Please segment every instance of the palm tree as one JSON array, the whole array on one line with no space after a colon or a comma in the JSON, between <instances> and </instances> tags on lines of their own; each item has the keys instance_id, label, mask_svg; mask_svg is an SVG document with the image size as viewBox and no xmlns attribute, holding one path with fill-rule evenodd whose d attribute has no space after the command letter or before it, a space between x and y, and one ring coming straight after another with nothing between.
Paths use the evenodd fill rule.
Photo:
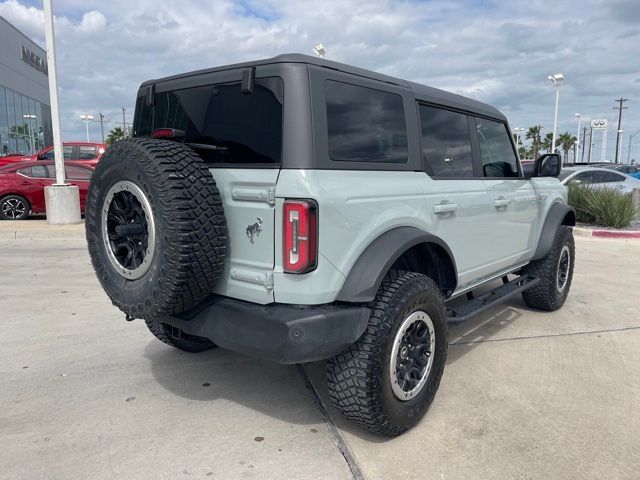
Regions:
<instances>
[{"instance_id":1,"label":"palm tree","mask_svg":"<svg viewBox=\"0 0 640 480\"><path fill-rule=\"evenodd\" d=\"M560 134L557 140L558 147L562 149L563 153L563 158L565 162L568 160L569 149L570 150L575 147L576 137L567 132Z\"/></svg>"},{"instance_id":2,"label":"palm tree","mask_svg":"<svg viewBox=\"0 0 640 480\"><path fill-rule=\"evenodd\" d=\"M532 145L531 150L533 159L537 158L540 147L541 142L540 138L542 126L537 125L532 127L529 127L525 135L525 138L532 141Z\"/></svg>"},{"instance_id":3,"label":"palm tree","mask_svg":"<svg viewBox=\"0 0 640 480\"><path fill-rule=\"evenodd\" d=\"M547 133L541 143L541 148L545 150L548 153L552 152L553 134L551 133ZM557 144L557 139L556 142Z\"/></svg>"},{"instance_id":4,"label":"palm tree","mask_svg":"<svg viewBox=\"0 0 640 480\"><path fill-rule=\"evenodd\" d=\"M127 138L128 138L129 134L128 136L121 127L116 127L112 129L111 129L106 139L106 143L107 145L111 145L117 141Z\"/></svg>"}]
</instances>

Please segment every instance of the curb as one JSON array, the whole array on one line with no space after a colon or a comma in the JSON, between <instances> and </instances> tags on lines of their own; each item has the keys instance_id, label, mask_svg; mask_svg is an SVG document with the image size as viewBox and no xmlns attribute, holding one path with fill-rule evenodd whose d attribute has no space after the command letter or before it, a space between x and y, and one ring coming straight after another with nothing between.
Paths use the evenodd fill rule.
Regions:
<instances>
[{"instance_id":1,"label":"curb","mask_svg":"<svg viewBox=\"0 0 640 480\"><path fill-rule=\"evenodd\" d=\"M640 230L613 230L593 229L582 227L573 227L574 233L579 236L597 238L605 238L628 239L640 239Z\"/></svg>"},{"instance_id":2,"label":"curb","mask_svg":"<svg viewBox=\"0 0 640 480\"><path fill-rule=\"evenodd\" d=\"M84 239L85 235L84 224L79 224L66 226L46 225L30 226L23 228L14 225L8 226L10 228L4 228L0 222L0 240L44 240L67 239Z\"/></svg>"}]
</instances>

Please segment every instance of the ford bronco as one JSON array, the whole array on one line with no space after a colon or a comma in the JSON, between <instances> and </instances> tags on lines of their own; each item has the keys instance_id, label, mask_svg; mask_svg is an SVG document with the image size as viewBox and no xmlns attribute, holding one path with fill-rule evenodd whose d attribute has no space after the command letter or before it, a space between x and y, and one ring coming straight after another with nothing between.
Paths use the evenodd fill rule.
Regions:
<instances>
[{"instance_id":1,"label":"ford bronco","mask_svg":"<svg viewBox=\"0 0 640 480\"><path fill-rule=\"evenodd\" d=\"M395 437L415 425L426 412L438 388L447 358L447 323L460 321L519 293L528 307L550 311L560 308L569 294L574 266L573 211L567 204L567 195L557 178L561 165L560 156L551 153L538 158L530 173L523 173L506 118L496 108L458 95L331 61L292 53L265 60L208 69L144 82L137 95L132 138L109 147L92 178L87 200L86 233L93 266L104 290L129 319L144 319L152 334L170 346L196 353L218 346L284 364L326 360L330 397L340 413L375 433ZM454 307L449 301L458 296L467 301Z\"/></svg>"}]
</instances>

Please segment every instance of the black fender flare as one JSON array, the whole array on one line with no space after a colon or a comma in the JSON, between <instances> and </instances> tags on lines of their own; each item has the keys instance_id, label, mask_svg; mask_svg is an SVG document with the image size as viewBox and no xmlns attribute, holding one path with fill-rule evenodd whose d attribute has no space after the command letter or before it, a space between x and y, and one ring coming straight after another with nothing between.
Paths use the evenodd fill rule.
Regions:
<instances>
[{"instance_id":1,"label":"black fender flare","mask_svg":"<svg viewBox=\"0 0 640 480\"><path fill-rule=\"evenodd\" d=\"M412 247L421 243L432 243L442 247L449 257L452 263L454 271L454 281L457 280L457 270L453 255L447 244L440 238L415 227L404 226L389 230L382 234L369 244L352 267L336 299L338 301L354 303L363 303L372 301L375 297L377 291L385 276L393 264L401 255Z\"/></svg>"},{"instance_id":2,"label":"black fender flare","mask_svg":"<svg viewBox=\"0 0 640 480\"><path fill-rule=\"evenodd\" d=\"M550 208L544 223L532 261L543 258L548 253L552 246L555 235L558 229L561 225L575 226L575 210L570 206L560 202L556 202Z\"/></svg>"}]
</instances>

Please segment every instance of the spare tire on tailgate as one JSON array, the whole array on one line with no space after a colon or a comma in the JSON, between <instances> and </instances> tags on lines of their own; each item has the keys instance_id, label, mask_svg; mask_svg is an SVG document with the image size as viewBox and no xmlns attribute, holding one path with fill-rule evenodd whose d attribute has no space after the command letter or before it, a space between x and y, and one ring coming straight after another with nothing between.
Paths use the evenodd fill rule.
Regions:
<instances>
[{"instance_id":1,"label":"spare tire on tailgate","mask_svg":"<svg viewBox=\"0 0 640 480\"><path fill-rule=\"evenodd\" d=\"M182 312L192 308L210 294L223 269L227 232L222 201L214 179L201 158L187 146L166 140L144 139L128 139L117 142L107 150L93 174L88 192L86 208L86 233L89 251L94 269L104 289L114 304L129 316L135 318L153 319Z\"/></svg>"}]
</instances>

